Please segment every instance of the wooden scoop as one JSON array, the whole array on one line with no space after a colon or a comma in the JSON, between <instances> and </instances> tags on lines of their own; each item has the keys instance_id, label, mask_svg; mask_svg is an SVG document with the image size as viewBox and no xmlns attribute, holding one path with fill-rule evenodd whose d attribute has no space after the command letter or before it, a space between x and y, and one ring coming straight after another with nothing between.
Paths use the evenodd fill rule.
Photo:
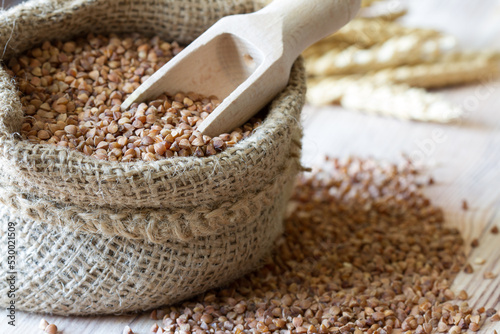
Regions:
<instances>
[{"instance_id":1,"label":"wooden scoop","mask_svg":"<svg viewBox=\"0 0 500 334\"><path fill-rule=\"evenodd\" d=\"M127 109L133 102L140 102L153 99L166 92L174 94L180 91L198 93L207 96L214 95L223 101L202 123L197 129L204 134L214 136L230 131L246 122L286 87L293 62L305 48L342 27L355 16L360 6L360 0L274 0L270 5L255 13L225 17L220 20L150 77L125 100L120 108Z\"/></svg>"}]
</instances>

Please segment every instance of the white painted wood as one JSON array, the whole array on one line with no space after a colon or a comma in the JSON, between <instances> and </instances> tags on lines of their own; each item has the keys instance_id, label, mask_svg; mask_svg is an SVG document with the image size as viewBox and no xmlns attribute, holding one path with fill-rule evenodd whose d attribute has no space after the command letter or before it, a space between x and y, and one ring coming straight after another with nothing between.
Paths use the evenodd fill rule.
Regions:
<instances>
[{"instance_id":1,"label":"white painted wood","mask_svg":"<svg viewBox=\"0 0 500 334\"><path fill-rule=\"evenodd\" d=\"M460 273L453 285L454 292L464 289L472 296L468 302L474 307L493 307L500 310L500 275L493 280L485 280L482 275L487 270L500 274L500 235L492 235L489 231L493 225L500 227L500 80L489 84L491 94L486 94L483 85L471 86L445 91L447 98L458 104L466 106L467 113L459 123L448 125L408 122L359 114L336 107L315 108L308 106L304 112L304 165L311 165L326 153L335 156L360 155L395 161L404 152L417 156L422 151L430 171L437 183L425 191L435 204L443 207L447 225L456 227L461 231L467 246L476 237L479 241L479 247L472 250L469 261L473 262L475 257L483 257L488 260L483 266L473 265L475 272L471 274ZM472 2L468 0L411 0L408 21L415 26L428 26L433 22L440 25L442 29L457 35L465 47L500 47L500 0L484 0ZM17 328L8 327L4 311L0 311L0 334L42 333L38 329L38 323L42 317L57 324L64 334L102 334L121 333L125 325L130 325L135 333L146 334L153 323L148 314L110 317L59 317L17 312ZM494 329L500 334L500 322L494 323L487 321L479 333L492 334ZM466 198L470 208L465 212L461 207L461 203ZM440 130L442 140L435 140L435 130ZM462 39L464 30L468 34ZM428 143L434 140L434 145Z\"/></svg>"},{"instance_id":2,"label":"white painted wood","mask_svg":"<svg viewBox=\"0 0 500 334\"><path fill-rule=\"evenodd\" d=\"M287 84L292 63L305 48L342 27L357 13L361 0L275 0L265 8L252 14L229 16L220 20L147 80L123 102L122 109L126 109L133 103L152 99L165 92L172 94L182 91L187 92L191 91L208 96L214 95L223 101L201 125L198 130L205 134L213 136L230 131L246 122L276 96Z\"/></svg>"}]
</instances>

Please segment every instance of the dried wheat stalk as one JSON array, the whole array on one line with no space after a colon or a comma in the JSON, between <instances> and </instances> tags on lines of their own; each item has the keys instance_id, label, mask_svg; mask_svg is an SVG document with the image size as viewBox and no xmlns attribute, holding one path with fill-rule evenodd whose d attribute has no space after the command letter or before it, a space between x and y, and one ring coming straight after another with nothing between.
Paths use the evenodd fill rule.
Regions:
<instances>
[{"instance_id":1,"label":"dried wheat stalk","mask_svg":"<svg viewBox=\"0 0 500 334\"><path fill-rule=\"evenodd\" d=\"M413 87L428 88L439 88L449 86L465 84L482 80L498 74L500 70L498 59L499 54L487 52L476 52L468 54L460 53L445 56L434 63L405 66L389 69L384 69L368 76L367 78L379 84L389 83L406 84Z\"/></svg>"},{"instance_id":2,"label":"dried wheat stalk","mask_svg":"<svg viewBox=\"0 0 500 334\"><path fill-rule=\"evenodd\" d=\"M372 5L376 2L378 2L381 0L362 0L361 7L368 7Z\"/></svg>"},{"instance_id":3,"label":"dried wheat stalk","mask_svg":"<svg viewBox=\"0 0 500 334\"><path fill-rule=\"evenodd\" d=\"M409 87L403 84L390 84L380 85L368 79L358 76L351 77L314 79L309 81L308 101L313 104L320 105L338 103L348 109L358 110L363 112L413 120L439 122L446 123L457 119L461 115L462 111L444 100L440 95L429 93L422 89Z\"/></svg>"},{"instance_id":4,"label":"dried wheat stalk","mask_svg":"<svg viewBox=\"0 0 500 334\"><path fill-rule=\"evenodd\" d=\"M427 29L411 28L405 27L398 23L384 20L381 16L380 18L356 18L344 27L334 34L321 41L319 44L331 42L342 42L359 45L364 47L368 47L380 43L384 42L392 38L397 36L412 35L419 36L423 39L432 37L441 36L441 34L435 30Z\"/></svg>"},{"instance_id":5,"label":"dried wheat stalk","mask_svg":"<svg viewBox=\"0 0 500 334\"><path fill-rule=\"evenodd\" d=\"M441 36L429 37L418 34L412 34L404 36L398 36L391 38L384 43L378 44L369 49L364 49L357 46L351 46L345 49L335 48L320 55L306 57L306 68L310 76L316 76L335 75L357 73L364 73L385 68L394 67L405 65L434 62L444 53L454 48L456 44L456 40L450 36Z\"/></svg>"}]
</instances>

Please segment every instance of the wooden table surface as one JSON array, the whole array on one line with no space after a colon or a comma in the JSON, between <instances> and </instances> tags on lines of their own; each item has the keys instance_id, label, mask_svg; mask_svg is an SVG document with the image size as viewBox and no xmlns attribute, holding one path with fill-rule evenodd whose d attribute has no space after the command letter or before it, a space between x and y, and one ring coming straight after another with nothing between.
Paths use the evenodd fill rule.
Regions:
<instances>
[{"instance_id":1,"label":"wooden table surface","mask_svg":"<svg viewBox=\"0 0 500 334\"><path fill-rule=\"evenodd\" d=\"M393 161L400 159L403 152L426 165L436 180L436 184L425 190L428 196L445 211L447 224L457 227L462 233L467 245L476 237L479 241L479 247L473 249L466 247L472 263L476 257L486 258L487 262L482 265L474 265L474 274L460 273L454 283L454 291L465 289L472 298L468 301L475 307L493 307L500 310L500 234L494 235L488 232L493 225L500 227L500 79L478 85L447 90L443 92L450 100L461 106L466 111L464 116L457 124L447 125L400 121L393 119L369 116L335 107L314 108L309 106L305 107L303 119L305 130L303 163L310 166L321 159L326 154L339 157L351 155L368 156ZM500 50L500 0L483 0L479 1L457 0L436 1L432 0L412 0L407 4L411 12L404 21L409 25L424 27L434 27L456 35L464 48L480 48L489 47ZM2 314L0 318L0 334L23 333L39 333L38 324L42 317L57 325L63 334L102 334L121 333L125 325L130 325L136 333L148 333L153 322L148 314L106 317L63 317L29 314L18 312L16 329L7 325L7 318ZM495 328L500 334L500 322L493 323L487 320L480 333L492 333ZM495 279L485 280L482 275L486 270L499 274ZM469 208L466 212L462 208L462 200L468 201ZM390 0L396 5L400 4L400 0Z\"/></svg>"}]
</instances>

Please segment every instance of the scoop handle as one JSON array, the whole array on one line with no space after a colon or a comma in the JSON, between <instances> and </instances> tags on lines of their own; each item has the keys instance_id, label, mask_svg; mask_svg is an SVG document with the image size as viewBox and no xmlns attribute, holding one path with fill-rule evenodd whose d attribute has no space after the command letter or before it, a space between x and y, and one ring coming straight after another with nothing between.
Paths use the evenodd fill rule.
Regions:
<instances>
[{"instance_id":1,"label":"scoop handle","mask_svg":"<svg viewBox=\"0 0 500 334\"><path fill-rule=\"evenodd\" d=\"M357 13L360 7L361 0L275 0L262 10L263 13L271 13L281 18L283 36L284 54L289 55L293 60L309 46L323 38L333 33L349 22Z\"/></svg>"}]
</instances>

